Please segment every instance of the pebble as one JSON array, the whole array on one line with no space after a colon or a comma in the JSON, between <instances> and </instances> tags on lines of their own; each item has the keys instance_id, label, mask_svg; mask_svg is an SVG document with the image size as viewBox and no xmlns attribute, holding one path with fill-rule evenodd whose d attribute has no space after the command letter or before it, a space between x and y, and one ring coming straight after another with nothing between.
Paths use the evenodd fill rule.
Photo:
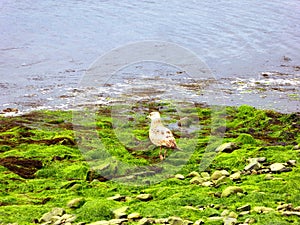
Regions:
<instances>
[{"instance_id":1,"label":"pebble","mask_svg":"<svg viewBox=\"0 0 300 225\"><path fill-rule=\"evenodd\" d=\"M51 221L52 217L56 216L60 216L59 217L63 215L65 212L66 211L62 208L53 208L50 212L43 214L44 215L40 218L40 222L46 222Z\"/></svg>"},{"instance_id":2,"label":"pebble","mask_svg":"<svg viewBox=\"0 0 300 225\"><path fill-rule=\"evenodd\" d=\"M235 186L230 186L226 188L225 188L222 193L221 196L222 197L227 197L233 194L238 193L243 193L243 189L239 187Z\"/></svg>"}]
</instances>

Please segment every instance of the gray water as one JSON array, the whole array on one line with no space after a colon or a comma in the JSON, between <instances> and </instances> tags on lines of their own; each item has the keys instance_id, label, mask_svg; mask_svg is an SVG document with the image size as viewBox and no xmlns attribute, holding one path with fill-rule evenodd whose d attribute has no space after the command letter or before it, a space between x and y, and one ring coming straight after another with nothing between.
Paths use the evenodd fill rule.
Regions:
<instances>
[{"instance_id":1,"label":"gray water","mask_svg":"<svg viewBox=\"0 0 300 225\"><path fill-rule=\"evenodd\" d=\"M27 0L20 1L14 0L0 0L0 108L15 107L22 111L26 110L46 107L59 108L68 108L69 91L74 92L86 70L98 57L113 49L129 43L147 40L155 40L172 42L189 49L199 56L208 66L212 71L215 77L223 87L228 87L224 92L231 90L232 97L225 98L225 104L250 104L260 107L266 106L281 111L299 111L299 97L300 33L300 0L246 1L232 1L222 0L200 1L193 0L185 1L179 0L159 1L143 0L139 1L125 0L120 1L102 0L77 1L73 0L60 1L56 0L45 0L41 1ZM292 81L282 88L294 86L288 93L278 92L278 88L271 88L262 94L257 93L243 97L233 93L239 88L233 85L241 84L240 79L245 83L257 84L253 80L262 80L261 73L266 71L278 72L289 75L279 78Z\"/></svg>"}]
</instances>

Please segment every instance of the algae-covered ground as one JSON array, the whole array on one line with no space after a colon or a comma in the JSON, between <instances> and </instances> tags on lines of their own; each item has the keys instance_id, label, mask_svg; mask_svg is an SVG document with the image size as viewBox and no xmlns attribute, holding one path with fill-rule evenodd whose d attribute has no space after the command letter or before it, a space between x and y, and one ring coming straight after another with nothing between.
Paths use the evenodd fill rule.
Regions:
<instances>
[{"instance_id":1,"label":"algae-covered ground","mask_svg":"<svg viewBox=\"0 0 300 225\"><path fill-rule=\"evenodd\" d=\"M0 117L0 224L16 223L20 224L43 223L40 218L46 213L57 207L65 209L67 214L76 216L74 224L82 222L81 224L114 219L118 216L114 210L124 207L120 217L132 224L141 223L138 218L130 220L126 217L134 212L142 218L154 218L145 223L161 223L182 224L178 218L184 220L186 224L300 224L300 168L299 164L300 114L283 114L272 111L258 110L249 106L227 107L217 110L211 107L198 106L185 110L183 119L172 106L157 104L132 107L123 116L120 110L120 115L107 106L99 107L92 120L79 118L88 118L88 114L68 111L38 111L15 117ZM165 125L169 125L182 151L168 150L168 157L162 163L158 156L159 149L152 145L148 138L149 121L146 117L152 110L160 110ZM155 219L166 219L165 222L155 222ZM170 217L178 217L175 223ZM184 132L184 127L189 127L188 132Z\"/></svg>"}]
</instances>

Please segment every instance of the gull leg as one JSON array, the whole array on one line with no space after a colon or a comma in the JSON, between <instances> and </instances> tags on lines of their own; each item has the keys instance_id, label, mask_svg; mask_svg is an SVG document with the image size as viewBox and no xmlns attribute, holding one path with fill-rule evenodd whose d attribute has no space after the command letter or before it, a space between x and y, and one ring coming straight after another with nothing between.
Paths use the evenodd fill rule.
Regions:
<instances>
[{"instance_id":1,"label":"gull leg","mask_svg":"<svg viewBox=\"0 0 300 225\"><path fill-rule=\"evenodd\" d=\"M167 154L167 149L165 147L164 154L164 158L166 158Z\"/></svg>"},{"instance_id":2,"label":"gull leg","mask_svg":"<svg viewBox=\"0 0 300 225\"><path fill-rule=\"evenodd\" d=\"M164 158L161 153L162 149L162 146L160 146L160 150L159 154L160 160L163 160Z\"/></svg>"}]
</instances>

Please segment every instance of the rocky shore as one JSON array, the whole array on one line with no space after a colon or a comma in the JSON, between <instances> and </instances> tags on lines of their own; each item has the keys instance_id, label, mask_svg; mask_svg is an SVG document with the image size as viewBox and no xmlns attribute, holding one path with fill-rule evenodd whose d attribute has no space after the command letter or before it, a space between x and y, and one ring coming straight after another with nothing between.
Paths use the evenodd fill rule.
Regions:
<instances>
[{"instance_id":1,"label":"rocky shore","mask_svg":"<svg viewBox=\"0 0 300 225\"><path fill-rule=\"evenodd\" d=\"M144 181L163 172L165 168L158 158L158 149L154 149L148 141L149 122L145 118L149 111L160 110L166 124L183 123L169 104L157 103L135 107L123 118L124 124L131 128L134 135L134 142L125 146L121 143L111 117L110 107L100 107L95 123L97 133L107 151L111 154L115 161L106 162L101 166L95 167L94 163L101 158L92 139L85 153L80 148L81 138L88 137L75 135L74 130L89 133L93 126L89 123L79 125L74 123L72 111L39 111L15 117L0 117L0 188L1 192L0 205L0 224L38 224L73 225L78 224L98 225L121 224L165 224L178 225L223 224L227 225L242 224L296 224L300 222L299 156L300 152L300 117L298 113L286 114L265 110L258 110L250 106L228 107L218 113L218 123L212 123L212 108L199 106L195 109L188 109L191 117L197 117L202 129L192 131L198 134L195 144L195 149L187 162L175 173L170 173L166 179L149 185L133 185L118 181L119 177L128 179L132 175L132 171L123 171L119 161L141 166L150 166L152 173L134 172L136 180ZM174 135L185 150L184 139L191 139L191 134L183 134L180 128L174 130ZM222 141L209 152L205 150L215 135L220 135L220 131L224 132ZM206 154L213 154L213 159L208 167L203 170L198 168ZM169 151L169 157L183 154ZM219 119L225 119L226 125L219 123ZM176 158L172 163L180 164L180 159ZM115 181L111 174L119 174Z\"/></svg>"}]
</instances>

